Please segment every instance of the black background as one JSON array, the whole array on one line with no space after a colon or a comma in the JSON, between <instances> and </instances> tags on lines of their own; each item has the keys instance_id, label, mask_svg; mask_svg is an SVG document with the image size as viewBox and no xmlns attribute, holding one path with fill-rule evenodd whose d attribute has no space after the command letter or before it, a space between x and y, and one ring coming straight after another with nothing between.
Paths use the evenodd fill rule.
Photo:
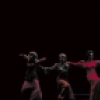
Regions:
<instances>
[{"instance_id":1,"label":"black background","mask_svg":"<svg viewBox=\"0 0 100 100\"><path fill-rule=\"evenodd\" d=\"M100 31L99 27L100 22L99 7L99 3L93 0L89 1L82 0L78 1L73 0L69 1L59 1L61 0L53 1L36 1L34 2L23 0L19 1L6 1L1 3L1 11L0 15L1 19L0 23L1 47L1 60L2 58L1 67L1 79L3 79L1 87L1 92L4 93L3 98L9 98L13 100L14 99L18 100L20 96L20 91L22 84L24 80L24 75L26 67L25 68L23 62L22 64L22 60L17 56L21 53L27 53L32 50L37 52L39 54L39 58L43 57L43 56L47 57L47 61L43 62L42 65L45 66L51 66L56 62L58 62L58 54L62 52L66 53L69 61L79 61L80 59L84 59L85 52L89 49L93 49L95 53L95 59L100 59L99 55L100 55L99 39L100 39L99 35ZM89 88L90 88L85 76L84 76L86 73L80 69L74 68L72 67L71 75L70 78L70 82L72 86L75 90L75 93L79 92L80 90L74 88L80 87L85 89L82 93L89 93ZM42 87L44 92L43 93L44 99L48 95L50 100L55 93L52 87L47 89L48 85L55 87L55 84L53 83L54 79L51 79L52 75L51 76L45 77L41 77L42 83L41 81ZM100 72L97 69L98 73ZM54 84L54 86L52 85L50 84ZM51 83L49 82L52 81Z\"/></svg>"}]
</instances>

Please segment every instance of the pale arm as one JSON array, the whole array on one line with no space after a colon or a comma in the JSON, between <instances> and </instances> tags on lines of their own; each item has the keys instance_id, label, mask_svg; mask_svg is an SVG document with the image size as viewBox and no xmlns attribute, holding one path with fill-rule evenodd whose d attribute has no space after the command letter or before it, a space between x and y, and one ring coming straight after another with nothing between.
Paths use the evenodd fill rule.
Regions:
<instances>
[{"instance_id":1,"label":"pale arm","mask_svg":"<svg viewBox=\"0 0 100 100\"><path fill-rule=\"evenodd\" d=\"M51 71L56 69L56 66L55 65L51 67L45 67L45 70L51 70Z\"/></svg>"},{"instance_id":2,"label":"pale arm","mask_svg":"<svg viewBox=\"0 0 100 100\"><path fill-rule=\"evenodd\" d=\"M96 60L95 63L100 65L100 60Z\"/></svg>"},{"instance_id":3,"label":"pale arm","mask_svg":"<svg viewBox=\"0 0 100 100\"><path fill-rule=\"evenodd\" d=\"M56 66L55 65L51 67L46 67L40 66L40 69L42 69L46 75L47 74L48 74L52 71L56 69Z\"/></svg>"},{"instance_id":4,"label":"pale arm","mask_svg":"<svg viewBox=\"0 0 100 100\"><path fill-rule=\"evenodd\" d=\"M22 53L18 56L25 58L23 59L28 60L28 56L25 54Z\"/></svg>"}]
</instances>

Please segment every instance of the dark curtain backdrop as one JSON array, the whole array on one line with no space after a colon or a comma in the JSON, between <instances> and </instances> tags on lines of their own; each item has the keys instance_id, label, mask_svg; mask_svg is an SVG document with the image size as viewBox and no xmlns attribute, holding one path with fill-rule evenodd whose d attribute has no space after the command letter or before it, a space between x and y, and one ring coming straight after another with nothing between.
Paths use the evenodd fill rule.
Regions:
<instances>
[{"instance_id":1,"label":"dark curtain backdrop","mask_svg":"<svg viewBox=\"0 0 100 100\"><path fill-rule=\"evenodd\" d=\"M18 1L9 1L1 2L0 11L0 25L1 55L1 79L3 79L1 82L1 91L3 98L8 99L16 100L20 99L20 91L22 84L24 80L24 76L26 68L25 63L22 59L20 59L18 55L21 53L27 53L32 50L37 52L39 54L39 58L43 57L44 56L48 58L45 62L41 63L41 65L46 66L51 66L56 62L58 62L58 54L62 52L66 53L67 56L69 61L78 61L82 59L85 59L85 52L89 49L93 49L95 53L95 59L100 59L100 39L99 35L100 31L99 26L100 21L99 8L99 3L93 0L89 1L82 0L78 1L73 0L71 1L59 1L61 0L55 1L35 1L31 2L31 1L22 0ZM90 86L85 77L86 73L85 71L80 69L73 66L70 70L69 80L71 85L73 88L75 93L89 93L89 90ZM55 97L56 91L55 72L53 72L47 76L45 76L42 72L40 73L39 74L40 82L43 93L43 97L45 100L50 99L54 99ZM97 67L98 76L99 74L99 67Z\"/></svg>"}]
</instances>

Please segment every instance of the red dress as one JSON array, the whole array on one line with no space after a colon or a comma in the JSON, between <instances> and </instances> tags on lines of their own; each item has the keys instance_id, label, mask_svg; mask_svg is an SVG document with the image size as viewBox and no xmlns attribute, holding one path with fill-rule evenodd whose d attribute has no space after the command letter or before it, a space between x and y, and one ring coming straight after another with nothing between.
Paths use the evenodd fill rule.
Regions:
<instances>
[{"instance_id":1,"label":"red dress","mask_svg":"<svg viewBox=\"0 0 100 100\"><path fill-rule=\"evenodd\" d=\"M71 63L74 65L79 65L86 69L87 75L87 80L90 82L91 86L90 96L90 100L98 100L96 99L92 99L94 98L94 94L97 93L98 90L99 92L100 88L99 89L95 91L97 84L99 84L100 83L100 79L97 74L95 69L98 63L99 65L100 61L96 60L93 60L88 62L84 61L76 63Z\"/></svg>"}]
</instances>

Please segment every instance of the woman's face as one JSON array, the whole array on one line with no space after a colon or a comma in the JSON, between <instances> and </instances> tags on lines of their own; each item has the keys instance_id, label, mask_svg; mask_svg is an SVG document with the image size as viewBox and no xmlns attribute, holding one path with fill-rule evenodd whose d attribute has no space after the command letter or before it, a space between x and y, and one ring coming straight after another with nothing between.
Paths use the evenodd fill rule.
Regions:
<instances>
[{"instance_id":1,"label":"woman's face","mask_svg":"<svg viewBox=\"0 0 100 100\"><path fill-rule=\"evenodd\" d=\"M94 54L93 53L89 53L89 59L93 60L92 59L94 58Z\"/></svg>"},{"instance_id":2,"label":"woman's face","mask_svg":"<svg viewBox=\"0 0 100 100\"><path fill-rule=\"evenodd\" d=\"M33 54L29 54L28 56L29 60L35 59Z\"/></svg>"},{"instance_id":3,"label":"woman's face","mask_svg":"<svg viewBox=\"0 0 100 100\"><path fill-rule=\"evenodd\" d=\"M67 59L65 58L67 57L61 56L59 59L61 63L65 63Z\"/></svg>"}]
</instances>

